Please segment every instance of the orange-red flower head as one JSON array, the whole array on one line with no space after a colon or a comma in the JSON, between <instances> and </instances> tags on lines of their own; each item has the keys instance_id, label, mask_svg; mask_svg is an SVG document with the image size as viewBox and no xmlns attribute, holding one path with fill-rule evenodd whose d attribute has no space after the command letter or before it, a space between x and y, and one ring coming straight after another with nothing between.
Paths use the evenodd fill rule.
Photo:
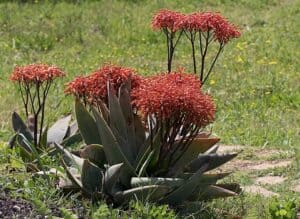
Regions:
<instances>
[{"instance_id":1,"label":"orange-red flower head","mask_svg":"<svg viewBox=\"0 0 300 219\"><path fill-rule=\"evenodd\" d=\"M77 77L66 85L65 93L68 94L72 94L77 97L80 98L86 98L88 95L88 90L89 78L84 76L77 76Z\"/></svg>"},{"instance_id":2,"label":"orange-red flower head","mask_svg":"<svg viewBox=\"0 0 300 219\"><path fill-rule=\"evenodd\" d=\"M175 32L177 29L176 25L175 24L184 17L184 15L178 12L173 11L165 9L161 9L163 10L159 10L153 17L152 22L152 28L155 30L167 29L171 31L171 32Z\"/></svg>"},{"instance_id":3,"label":"orange-red flower head","mask_svg":"<svg viewBox=\"0 0 300 219\"><path fill-rule=\"evenodd\" d=\"M199 80L193 75L180 72L174 72L169 74L165 73L157 76L150 77L144 80L140 87L132 91L133 103L136 108L142 113L145 118L148 116L153 115L160 119L169 119L183 117L186 123L193 123L199 127L203 127L210 123L214 120L215 108L212 98L209 95L201 93Z\"/></svg>"},{"instance_id":4,"label":"orange-red flower head","mask_svg":"<svg viewBox=\"0 0 300 219\"><path fill-rule=\"evenodd\" d=\"M230 39L234 38L238 38L241 35L237 27L232 24L225 18L219 13L207 12L199 12L190 14L184 16L183 19L177 21L175 25L177 29L181 29L189 31L196 31L205 32L209 31L213 32L213 36L215 40L219 41L221 43L227 43Z\"/></svg>"},{"instance_id":5,"label":"orange-red flower head","mask_svg":"<svg viewBox=\"0 0 300 219\"><path fill-rule=\"evenodd\" d=\"M29 64L31 65L23 66L19 66L15 67L13 72L10 77L10 80L28 84L29 83L42 83L46 81L50 81L54 79L54 78L61 77L65 76L65 73L57 67L55 66L51 66L44 64Z\"/></svg>"},{"instance_id":6,"label":"orange-red flower head","mask_svg":"<svg viewBox=\"0 0 300 219\"><path fill-rule=\"evenodd\" d=\"M110 64L107 64L92 73L88 76L84 77L80 76L76 78L72 81L68 83L65 92L68 94L72 94L80 98L84 97L92 104L97 104L98 101L107 101L107 83L109 83L116 92L122 84L129 79L131 79L131 87L134 88L138 86L140 82L140 77L135 74L135 70L128 68Z\"/></svg>"}]
</instances>

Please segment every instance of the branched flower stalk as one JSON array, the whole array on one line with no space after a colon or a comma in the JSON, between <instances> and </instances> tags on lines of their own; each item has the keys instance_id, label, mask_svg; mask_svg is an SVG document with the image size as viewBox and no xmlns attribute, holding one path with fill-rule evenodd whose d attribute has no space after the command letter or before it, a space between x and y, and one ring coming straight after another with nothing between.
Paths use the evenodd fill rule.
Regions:
<instances>
[{"instance_id":1,"label":"branched flower stalk","mask_svg":"<svg viewBox=\"0 0 300 219\"><path fill-rule=\"evenodd\" d=\"M190 14L182 14L165 9L160 11L153 17L152 24L153 30L163 30L167 37L168 59L168 72L171 72L173 55L178 42L183 32L191 44L191 54L193 65L193 70L194 74L199 74L199 79L202 85L207 81L214 67L216 62L224 47L231 39L240 37L240 33L237 27L227 21L227 19L223 17L218 13L208 12L198 12ZM207 58L209 53L208 51L210 46L213 42L218 42L219 45L211 62L207 65L208 60ZM180 32L174 47L174 37L176 32ZM199 51L200 60L197 64L197 48Z\"/></svg>"},{"instance_id":2,"label":"branched flower stalk","mask_svg":"<svg viewBox=\"0 0 300 219\"><path fill-rule=\"evenodd\" d=\"M241 35L237 28L218 13L206 12L198 12L195 13L184 15L183 19L177 21L175 24L176 28L184 31L191 44L192 50L192 57L194 74L197 74L196 51L196 41L198 38L199 52L200 57L199 76L199 80L201 81L201 85L205 83L209 77L218 58L226 43L233 38L237 38ZM206 68L208 49L212 42L218 42L219 46L210 64Z\"/></svg>"},{"instance_id":3,"label":"branched flower stalk","mask_svg":"<svg viewBox=\"0 0 300 219\"><path fill-rule=\"evenodd\" d=\"M45 106L47 97L52 84L55 78L59 77L63 77L65 74L58 68L54 66L50 66L43 64L32 64L26 66L20 67L16 67L10 77L10 80L18 83L18 85L22 100L29 127L33 133L33 143L35 147L39 148L41 145L41 137L43 133L43 128L45 117Z\"/></svg>"},{"instance_id":4,"label":"branched flower stalk","mask_svg":"<svg viewBox=\"0 0 300 219\"><path fill-rule=\"evenodd\" d=\"M172 71L172 65L175 49L179 42L183 33L183 30L178 30L176 24L177 21L183 19L184 15L180 13L171 11L169 10L162 9L155 14L152 20L152 26L153 30L162 30L166 37L167 51L167 69L169 73Z\"/></svg>"}]
</instances>

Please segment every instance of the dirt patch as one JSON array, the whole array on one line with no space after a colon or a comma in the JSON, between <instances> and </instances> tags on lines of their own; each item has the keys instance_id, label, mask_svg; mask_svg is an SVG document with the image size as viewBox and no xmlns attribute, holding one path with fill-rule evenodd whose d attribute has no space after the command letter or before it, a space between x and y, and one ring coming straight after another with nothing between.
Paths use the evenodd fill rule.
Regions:
<instances>
[{"instance_id":1,"label":"dirt patch","mask_svg":"<svg viewBox=\"0 0 300 219\"><path fill-rule=\"evenodd\" d=\"M29 218L31 214L32 210L32 205L28 202L19 198L15 199L11 198L5 194L4 195L0 195L0 218L8 218L6 219L13 218Z\"/></svg>"},{"instance_id":2,"label":"dirt patch","mask_svg":"<svg viewBox=\"0 0 300 219\"><path fill-rule=\"evenodd\" d=\"M295 184L294 185L291 189L291 190L295 192L300 193L300 182L298 182Z\"/></svg>"},{"instance_id":3,"label":"dirt patch","mask_svg":"<svg viewBox=\"0 0 300 219\"><path fill-rule=\"evenodd\" d=\"M276 157L282 155L283 155L287 156L290 152L286 150L267 149L258 149L260 150L256 150L252 153L256 154L254 155L261 159L266 159L276 156Z\"/></svg>"},{"instance_id":4,"label":"dirt patch","mask_svg":"<svg viewBox=\"0 0 300 219\"><path fill-rule=\"evenodd\" d=\"M286 179L286 178L279 176L262 176L264 177L259 177L255 180L256 184L260 184L271 185L279 184L285 181Z\"/></svg>"},{"instance_id":5,"label":"dirt patch","mask_svg":"<svg viewBox=\"0 0 300 219\"><path fill-rule=\"evenodd\" d=\"M278 161L264 161L261 163L256 165L252 165L248 167L252 170L263 170L277 168L283 167L287 167L291 165L292 161L290 160L280 160Z\"/></svg>"},{"instance_id":6,"label":"dirt patch","mask_svg":"<svg viewBox=\"0 0 300 219\"><path fill-rule=\"evenodd\" d=\"M264 170L282 167L287 167L291 165L292 161L290 160L286 160L266 161L260 161L242 160L232 160L219 168L220 170L225 171L251 171Z\"/></svg>"},{"instance_id":7,"label":"dirt patch","mask_svg":"<svg viewBox=\"0 0 300 219\"><path fill-rule=\"evenodd\" d=\"M252 185L250 186L245 186L243 189L244 192L254 194L261 195L265 197L278 196L279 196L279 194L268 190L260 186Z\"/></svg>"}]
</instances>

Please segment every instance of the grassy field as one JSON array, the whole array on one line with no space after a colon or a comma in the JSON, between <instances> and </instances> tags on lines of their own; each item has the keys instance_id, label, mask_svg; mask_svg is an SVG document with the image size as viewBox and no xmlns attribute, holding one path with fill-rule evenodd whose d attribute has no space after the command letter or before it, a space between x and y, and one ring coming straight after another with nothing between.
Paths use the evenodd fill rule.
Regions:
<instances>
[{"instance_id":1,"label":"grassy field","mask_svg":"<svg viewBox=\"0 0 300 219\"><path fill-rule=\"evenodd\" d=\"M0 4L0 119L0 142L6 142L11 132L10 117L12 110L22 111L21 100L14 86L8 79L15 65L23 65L31 63L45 63L57 65L67 73L67 77L57 83L50 96L48 104L48 122L50 123L62 115L73 111L73 99L64 95L64 84L76 75L87 74L101 66L103 63L110 62L135 68L139 74L148 75L166 70L165 42L162 34L151 30L151 18L156 9L167 8L187 12L201 10L219 11L231 21L239 25L242 31L242 37L227 44L216 66L208 84L203 88L214 96L218 111L212 131L222 138L222 143L291 150L300 146L300 66L299 62L300 52L300 0L290 0L213 0L209 1L189 0L184 1L176 0L88 1L33 1L29 3L20 3L23 1L6 1L2 0ZM192 71L188 42L181 42L175 56L175 65ZM241 198L228 201L227 209L244 201ZM257 202L257 198L249 197L248 204ZM51 201L55 203L59 199L56 195ZM1 161L6 162L6 158L2 154ZM220 207L224 203L215 202ZM45 195L41 190L41 196Z\"/></svg>"}]
</instances>

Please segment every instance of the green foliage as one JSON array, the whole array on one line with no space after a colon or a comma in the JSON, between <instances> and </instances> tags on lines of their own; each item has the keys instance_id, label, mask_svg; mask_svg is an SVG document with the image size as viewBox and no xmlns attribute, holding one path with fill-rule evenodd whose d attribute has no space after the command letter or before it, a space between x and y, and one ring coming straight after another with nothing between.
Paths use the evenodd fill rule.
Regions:
<instances>
[{"instance_id":1,"label":"green foliage","mask_svg":"<svg viewBox=\"0 0 300 219\"><path fill-rule=\"evenodd\" d=\"M112 217L112 215L111 215L114 211L111 212L111 209L109 209L108 205L104 203L101 203L97 210L92 214L92 219L102 219Z\"/></svg>"},{"instance_id":2,"label":"green foliage","mask_svg":"<svg viewBox=\"0 0 300 219\"><path fill-rule=\"evenodd\" d=\"M176 218L176 215L174 211L170 209L167 205L162 205L158 206L153 204L147 203L143 203L139 201L131 201L129 205L128 211L124 211L117 209L110 208L107 204L103 203L102 202L98 208L97 208L95 212L92 213L92 219L118 218L131 218L152 219L167 219Z\"/></svg>"},{"instance_id":3,"label":"green foliage","mask_svg":"<svg viewBox=\"0 0 300 219\"><path fill-rule=\"evenodd\" d=\"M159 206L147 203L145 204L141 203L143 202L136 201L132 201L130 204L129 211L131 214L133 218L139 218L158 219L171 219L176 217L176 216L175 212L168 207L168 205L161 205Z\"/></svg>"},{"instance_id":4,"label":"green foliage","mask_svg":"<svg viewBox=\"0 0 300 219\"><path fill-rule=\"evenodd\" d=\"M68 210L64 208L60 208L60 210L64 219L77 219L77 216L73 214L73 213Z\"/></svg>"},{"instance_id":5,"label":"green foliage","mask_svg":"<svg viewBox=\"0 0 300 219\"><path fill-rule=\"evenodd\" d=\"M271 215L272 219L296 219L296 217L299 206L296 205L300 203L295 199L282 199L274 198L270 201L269 206L269 211Z\"/></svg>"},{"instance_id":6,"label":"green foliage","mask_svg":"<svg viewBox=\"0 0 300 219\"><path fill-rule=\"evenodd\" d=\"M35 198L31 199L31 200L34 205L35 209L36 210L38 214L40 214L44 216L49 215L51 212L49 208L45 205L45 203L38 199Z\"/></svg>"}]
</instances>

